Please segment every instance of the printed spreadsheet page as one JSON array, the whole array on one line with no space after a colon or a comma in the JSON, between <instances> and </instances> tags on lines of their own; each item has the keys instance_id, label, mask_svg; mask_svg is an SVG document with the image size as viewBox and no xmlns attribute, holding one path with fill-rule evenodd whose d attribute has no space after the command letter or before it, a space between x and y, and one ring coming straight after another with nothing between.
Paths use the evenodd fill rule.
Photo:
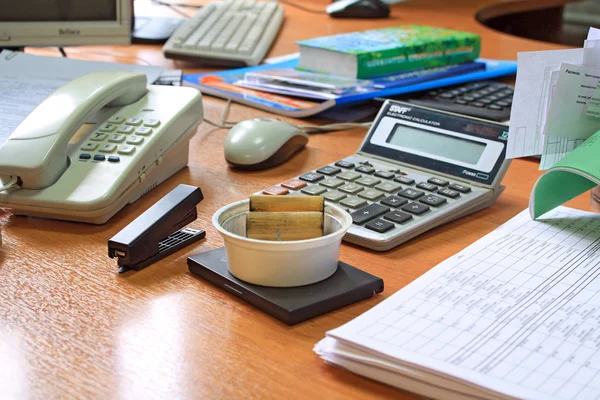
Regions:
<instances>
[{"instance_id":1,"label":"printed spreadsheet page","mask_svg":"<svg viewBox=\"0 0 600 400\"><path fill-rule=\"evenodd\" d=\"M600 215L559 207L536 221L531 220L527 209L499 228L439 265L371 310L343 326L327 333L331 337L354 346L394 358L403 365L412 365L421 370L473 384L510 396L533 399L600 399L600 251Z\"/></svg>"}]
</instances>

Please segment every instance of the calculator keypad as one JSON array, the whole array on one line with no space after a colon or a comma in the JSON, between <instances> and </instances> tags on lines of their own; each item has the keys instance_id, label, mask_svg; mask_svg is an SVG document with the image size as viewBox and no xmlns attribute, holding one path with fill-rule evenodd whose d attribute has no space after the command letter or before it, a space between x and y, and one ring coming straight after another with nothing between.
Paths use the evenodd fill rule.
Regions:
<instances>
[{"instance_id":1,"label":"calculator keypad","mask_svg":"<svg viewBox=\"0 0 600 400\"><path fill-rule=\"evenodd\" d=\"M443 177L391 167L387 168L367 161L357 161L358 157L354 156L347 160L341 160L288 180L275 187L266 189L263 193L275 195L323 195L327 203L335 203L346 209L352 215L353 221L352 235L371 238L381 236L382 240L389 240L417 226L439 216L451 207L455 209L457 204L469 201L482 193L481 189L474 190L465 184L453 182Z\"/></svg>"},{"instance_id":2,"label":"calculator keypad","mask_svg":"<svg viewBox=\"0 0 600 400\"><path fill-rule=\"evenodd\" d=\"M114 115L108 119L108 122L99 126L95 132L90 135L88 140L80 148L81 153L79 155L79 160L92 160L98 162L120 163L121 157L117 155L105 155L107 154L116 153L122 156L130 156L134 154L137 147L143 144L144 140L154 134L155 128L159 126L161 122L157 119L149 119L145 120L140 117L136 117L126 118L120 115ZM92 155L90 152L99 152Z\"/></svg>"}]
</instances>

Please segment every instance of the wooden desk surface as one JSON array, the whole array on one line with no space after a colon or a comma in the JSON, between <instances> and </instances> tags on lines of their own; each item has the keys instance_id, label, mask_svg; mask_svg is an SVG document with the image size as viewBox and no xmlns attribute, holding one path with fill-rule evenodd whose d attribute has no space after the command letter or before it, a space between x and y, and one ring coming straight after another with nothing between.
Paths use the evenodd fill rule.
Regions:
<instances>
[{"instance_id":1,"label":"wooden desk surface","mask_svg":"<svg viewBox=\"0 0 600 400\"><path fill-rule=\"evenodd\" d=\"M222 240L211 224L211 215L221 206L247 197L250 193L354 153L366 131L358 129L310 137L308 148L279 168L253 173L238 172L228 168L221 153L226 132L203 123L191 143L189 168L184 169L137 202L125 208L106 224L99 226L6 215L0 259L0 398L369 398L392 397L415 398L411 395L324 364L312 351L312 346L330 330L356 317L527 207L530 190L539 174L537 160L514 160L504 180L507 190L492 207L433 230L391 251L379 253L343 244L340 259L385 279L384 294L290 328L226 293L190 275L185 264L187 256L222 246ZM294 40L347 31L409 23L437 25L476 32L483 37L482 57L515 60L517 51L553 49L556 45L521 39L492 31L474 20L476 11L497 1L455 0L451 2L422 0L393 5L392 19L376 21L334 20L325 15L313 15L285 5L286 21L270 56L295 52ZM179 183L201 186L206 199L198 205L199 219L191 226L206 229L208 238L137 273L118 276L115 261L107 257L107 240ZM164 60L159 46L108 47L70 49L66 52L93 52L95 57L110 51L137 57L165 66L196 70L192 64ZM229 118L239 121L267 113L234 104ZM222 100L204 97L206 117L217 120L224 104ZM568 204L579 208L590 209L588 194ZM305 6L323 8L327 1L302 1ZM542 2L512 2L525 6Z\"/></svg>"}]
</instances>

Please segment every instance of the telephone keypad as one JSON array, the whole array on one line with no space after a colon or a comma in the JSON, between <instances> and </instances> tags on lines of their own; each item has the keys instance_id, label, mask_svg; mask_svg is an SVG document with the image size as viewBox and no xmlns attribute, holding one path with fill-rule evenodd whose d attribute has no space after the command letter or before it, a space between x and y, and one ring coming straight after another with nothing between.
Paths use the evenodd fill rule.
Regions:
<instances>
[{"instance_id":1,"label":"telephone keypad","mask_svg":"<svg viewBox=\"0 0 600 400\"><path fill-rule=\"evenodd\" d=\"M108 121L109 123L114 124L120 124L124 122L125 121L125 117L121 116L112 116Z\"/></svg>"},{"instance_id":2,"label":"telephone keypad","mask_svg":"<svg viewBox=\"0 0 600 400\"><path fill-rule=\"evenodd\" d=\"M124 141L126 137L122 134L115 134L107 141L114 143L120 143Z\"/></svg>"},{"instance_id":3,"label":"telephone keypad","mask_svg":"<svg viewBox=\"0 0 600 400\"><path fill-rule=\"evenodd\" d=\"M147 136L151 134L153 130L151 128L147 127L139 127L135 130L135 134L138 135L140 135Z\"/></svg>"},{"instance_id":4,"label":"telephone keypad","mask_svg":"<svg viewBox=\"0 0 600 400\"><path fill-rule=\"evenodd\" d=\"M160 124L160 120L156 119L149 119L145 121L144 121L143 125L149 127L158 127Z\"/></svg>"},{"instance_id":5,"label":"telephone keypad","mask_svg":"<svg viewBox=\"0 0 600 400\"><path fill-rule=\"evenodd\" d=\"M115 144L111 144L107 143L108 144L105 144L98 150L105 153L109 153L114 152L117 146Z\"/></svg>"},{"instance_id":6,"label":"telephone keypad","mask_svg":"<svg viewBox=\"0 0 600 400\"><path fill-rule=\"evenodd\" d=\"M98 129L102 132L113 132L117 127L116 125L108 123L104 124Z\"/></svg>"},{"instance_id":7,"label":"telephone keypad","mask_svg":"<svg viewBox=\"0 0 600 400\"><path fill-rule=\"evenodd\" d=\"M142 145L144 141L144 137L152 134L155 128L159 127L162 122L158 119L150 119L145 120L140 117L133 117L127 118L124 116L116 115L109 118L107 122L101 125L89 138L81 147L80 160L84 160L107 161L113 163L117 163L121 161L120 157L116 155L105 156L104 154L89 154L88 152L97 151L101 153L111 153L116 152L121 155L131 155L135 153L136 149L136 145Z\"/></svg>"},{"instance_id":8,"label":"telephone keypad","mask_svg":"<svg viewBox=\"0 0 600 400\"><path fill-rule=\"evenodd\" d=\"M144 139L143 137L133 135L135 136L130 136L127 141L128 144L137 145L143 143Z\"/></svg>"},{"instance_id":9,"label":"telephone keypad","mask_svg":"<svg viewBox=\"0 0 600 400\"><path fill-rule=\"evenodd\" d=\"M93 151L97 149L99 144L91 142L87 142L81 149L83 151Z\"/></svg>"},{"instance_id":10,"label":"telephone keypad","mask_svg":"<svg viewBox=\"0 0 600 400\"><path fill-rule=\"evenodd\" d=\"M139 117L133 117L128 119L127 120L127 124L132 125L136 125L134 126L141 125L143 121L143 119Z\"/></svg>"},{"instance_id":11,"label":"telephone keypad","mask_svg":"<svg viewBox=\"0 0 600 400\"><path fill-rule=\"evenodd\" d=\"M118 133L130 134L131 133L134 131L135 127L130 125L123 125L118 129Z\"/></svg>"},{"instance_id":12,"label":"telephone keypad","mask_svg":"<svg viewBox=\"0 0 600 400\"><path fill-rule=\"evenodd\" d=\"M121 154L126 155L133 154L135 150L135 147L130 145L121 145L118 150L118 153Z\"/></svg>"},{"instance_id":13,"label":"telephone keypad","mask_svg":"<svg viewBox=\"0 0 600 400\"><path fill-rule=\"evenodd\" d=\"M90 140L95 141L104 141L108 136L107 134L99 132L95 132L90 138Z\"/></svg>"}]
</instances>

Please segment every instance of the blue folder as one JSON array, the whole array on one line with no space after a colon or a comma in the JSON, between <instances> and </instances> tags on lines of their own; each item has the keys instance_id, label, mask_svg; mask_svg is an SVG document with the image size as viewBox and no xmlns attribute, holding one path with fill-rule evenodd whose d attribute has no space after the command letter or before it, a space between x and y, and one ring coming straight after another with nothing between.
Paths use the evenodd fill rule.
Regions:
<instances>
[{"instance_id":1,"label":"blue folder","mask_svg":"<svg viewBox=\"0 0 600 400\"><path fill-rule=\"evenodd\" d=\"M473 81L491 79L516 73L517 67L516 61L480 59L476 61L486 62L486 69L409 85L402 86L365 93L345 95L334 100L318 101L299 99L240 87L232 84L237 81L243 79L246 72L250 72L288 68L294 68L298 62L298 57L278 63L216 72L197 74L187 74L183 76L183 85L199 88L203 93L223 98L281 115L299 118L311 116L333 108L337 106L345 106L366 101L378 97L390 97L402 94L421 91Z\"/></svg>"}]
</instances>

